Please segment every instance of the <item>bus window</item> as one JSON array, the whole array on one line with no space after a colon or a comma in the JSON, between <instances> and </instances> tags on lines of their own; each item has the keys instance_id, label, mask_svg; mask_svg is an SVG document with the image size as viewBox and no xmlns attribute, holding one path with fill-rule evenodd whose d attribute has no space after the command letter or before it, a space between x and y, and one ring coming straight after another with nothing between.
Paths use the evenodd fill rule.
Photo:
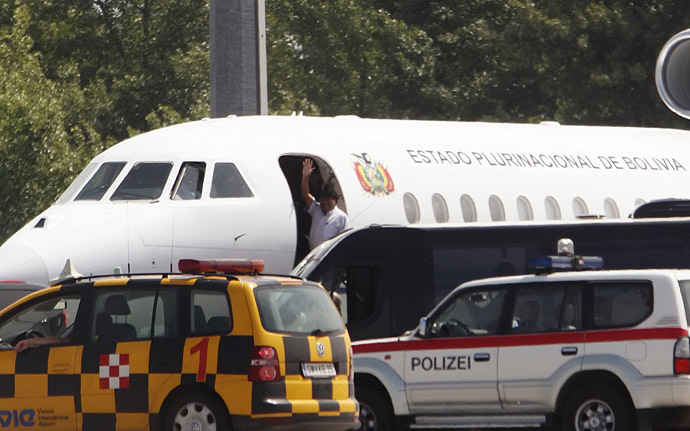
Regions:
<instances>
[{"instance_id":1,"label":"bus window","mask_svg":"<svg viewBox=\"0 0 690 431\"><path fill-rule=\"evenodd\" d=\"M480 246L476 244L463 246L439 246L432 249L435 301L438 302L442 299L454 288L465 281L493 276L501 276L530 273L530 269L526 267L527 258L536 254L529 251L528 247L516 244L495 246Z\"/></svg>"},{"instance_id":2,"label":"bus window","mask_svg":"<svg viewBox=\"0 0 690 431\"><path fill-rule=\"evenodd\" d=\"M365 320L371 317L376 309L377 294L380 289L380 268L375 265L351 265L329 269L320 281L331 294L336 293L340 296L341 303L340 309L344 322L349 325Z\"/></svg>"},{"instance_id":3,"label":"bus window","mask_svg":"<svg viewBox=\"0 0 690 431\"><path fill-rule=\"evenodd\" d=\"M172 167L172 163L166 162L145 162L134 165L112 196L110 200L154 200L160 197Z\"/></svg>"}]
</instances>

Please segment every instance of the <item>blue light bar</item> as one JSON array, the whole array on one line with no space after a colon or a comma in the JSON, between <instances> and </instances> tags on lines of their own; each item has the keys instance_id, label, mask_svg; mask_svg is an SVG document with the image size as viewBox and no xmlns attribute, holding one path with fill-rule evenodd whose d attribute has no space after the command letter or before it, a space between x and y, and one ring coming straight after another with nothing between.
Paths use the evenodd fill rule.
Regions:
<instances>
[{"instance_id":1,"label":"blue light bar","mask_svg":"<svg viewBox=\"0 0 690 431\"><path fill-rule=\"evenodd\" d=\"M603 258L592 256L544 256L529 259L529 266L540 272L558 270L597 270L603 268Z\"/></svg>"}]
</instances>

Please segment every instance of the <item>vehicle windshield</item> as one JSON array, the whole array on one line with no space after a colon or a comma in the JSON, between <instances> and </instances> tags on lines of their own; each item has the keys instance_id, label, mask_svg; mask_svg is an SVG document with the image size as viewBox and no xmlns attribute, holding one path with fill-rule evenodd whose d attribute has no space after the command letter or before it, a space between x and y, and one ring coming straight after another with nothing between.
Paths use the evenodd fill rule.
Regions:
<instances>
[{"instance_id":1,"label":"vehicle windshield","mask_svg":"<svg viewBox=\"0 0 690 431\"><path fill-rule=\"evenodd\" d=\"M11 342L18 336L22 334L28 334L28 337L49 337L62 336L74 321L80 301L80 297L76 295L64 297L55 297L41 301L15 315L8 320L4 321L0 327L0 342Z\"/></svg>"},{"instance_id":2,"label":"vehicle windshield","mask_svg":"<svg viewBox=\"0 0 690 431\"><path fill-rule=\"evenodd\" d=\"M255 297L257 302L262 324L265 330L272 332L302 335L323 335L340 333L344 331L344 325L334 303L324 289L314 286L268 286L255 289Z\"/></svg>"}]
</instances>

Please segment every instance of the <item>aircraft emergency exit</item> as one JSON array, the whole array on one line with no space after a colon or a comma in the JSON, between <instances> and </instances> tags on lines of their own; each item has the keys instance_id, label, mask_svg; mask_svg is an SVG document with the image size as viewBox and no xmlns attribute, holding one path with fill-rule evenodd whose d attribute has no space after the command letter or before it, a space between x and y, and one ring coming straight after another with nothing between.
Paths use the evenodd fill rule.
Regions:
<instances>
[{"instance_id":1,"label":"aircraft emergency exit","mask_svg":"<svg viewBox=\"0 0 690 431\"><path fill-rule=\"evenodd\" d=\"M465 222L517 222L521 220L566 220L581 217L625 218L639 205L654 199L677 198L690 199L690 132L670 129L570 126L554 124L506 124L362 119L350 116L331 118L256 116L203 120L159 129L122 141L95 157L54 204L36 217L0 246L0 280L16 279L45 284L59 276L68 258L80 274L175 272L180 258L262 258L268 272L288 272L305 253L309 219L299 194L302 160L307 157L315 160L314 189L319 181L333 184L342 196L338 205L349 215L351 227L385 223L398 224ZM656 68L660 91L673 74L689 62L678 61ZM668 53L685 53L686 37L663 49L658 62L663 63ZM671 83L668 93L680 85Z\"/></svg>"}]
</instances>

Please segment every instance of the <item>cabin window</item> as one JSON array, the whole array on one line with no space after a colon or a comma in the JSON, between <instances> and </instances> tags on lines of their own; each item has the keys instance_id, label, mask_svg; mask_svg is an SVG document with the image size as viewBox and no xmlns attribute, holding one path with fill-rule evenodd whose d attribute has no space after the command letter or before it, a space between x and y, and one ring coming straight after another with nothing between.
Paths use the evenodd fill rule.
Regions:
<instances>
[{"instance_id":1,"label":"cabin window","mask_svg":"<svg viewBox=\"0 0 690 431\"><path fill-rule=\"evenodd\" d=\"M533 210L531 205L528 199L524 196L518 196L517 201L517 206L519 219L523 221L528 220L534 220Z\"/></svg>"},{"instance_id":2,"label":"cabin window","mask_svg":"<svg viewBox=\"0 0 690 431\"><path fill-rule=\"evenodd\" d=\"M545 206L546 216L547 220L561 220L561 212L560 207L556 199L550 195L545 198Z\"/></svg>"},{"instance_id":3,"label":"cabin window","mask_svg":"<svg viewBox=\"0 0 690 431\"><path fill-rule=\"evenodd\" d=\"M634 208L636 208L640 206L645 204L646 202L645 200L641 198L636 198L634 204Z\"/></svg>"},{"instance_id":4,"label":"cabin window","mask_svg":"<svg viewBox=\"0 0 690 431\"><path fill-rule=\"evenodd\" d=\"M449 214L448 207L446 201L442 195L435 193L432 197L432 206L434 215L436 222L441 223L447 223L449 220Z\"/></svg>"},{"instance_id":5,"label":"cabin window","mask_svg":"<svg viewBox=\"0 0 690 431\"><path fill-rule=\"evenodd\" d=\"M588 208L586 202L580 197L575 197L572 202L573 208L574 216L577 217L585 216L589 214Z\"/></svg>"},{"instance_id":6,"label":"cabin window","mask_svg":"<svg viewBox=\"0 0 690 431\"><path fill-rule=\"evenodd\" d=\"M80 200L92 200L97 201L101 199L113 183L126 164L125 162L108 162L102 164L79 193L75 199L75 201Z\"/></svg>"},{"instance_id":7,"label":"cabin window","mask_svg":"<svg viewBox=\"0 0 690 431\"><path fill-rule=\"evenodd\" d=\"M468 194L463 194L460 199L460 202L463 219L466 222L477 222L477 215L476 206L474 201Z\"/></svg>"},{"instance_id":8,"label":"cabin window","mask_svg":"<svg viewBox=\"0 0 690 431\"><path fill-rule=\"evenodd\" d=\"M605 216L607 218L611 218L613 219L620 218L620 214L619 209L615 201L611 198L606 198L604 202Z\"/></svg>"},{"instance_id":9,"label":"cabin window","mask_svg":"<svg viewBox=\"0 0 690 431\"><path fill-rule=\"evenodd\" d=\"M133 167L119 186L111 198L111 200L153 200L159 198L172 168L172 163L145 162L136 164Z\"/></svg>"},{"instance_id":10,"label":"cabin window","mask_svg":"<svg viewBox=\"0 0 690 431\"><path fill-rule=\"evenodd\" d=\"M420 222L420 210L418 202L415 196L409 192L404 194L403 198L403 202L405 213L408 223L412 224Z\"/></svg>"},{"instance_id":11,"label":"cabin window","mask_svg":"<svg viewBox=\"0 0 690 431\"><path fill-rule=\"evenodd\" d=\"M181 168L176 181L173 198L175 200L193 200L200 199L203 185L206 164L202 162L184 162Z\"/></svg>"},{"instance_id":12,"label":"cabin window","mask_svg":"<svg viewBox=\"0 0 690 431\"><path fill-rule=\"evenodd\" d=\"M493 221L505 221L505 211L504 206L500 198L495 195L491 195L489 199L489 207L491 219Z\"/></svg>"},{"instance_id":13,"label":"cabin window","mask_svg":"<svg viewBox=\"0 0 690 431\"><path fill-rule=\"evenodd\" d=\"M211 198L235 198L252 197L254 196L243 178L236 167L233 163L216 163L214 170L210 195Z\"/></svg>"},{"instance_id":14,"label":"cabin window","mask_svg":"<svg viewBox=\"0 0 690 431\"><path fill-rule=\"evenodd\" d=\"M91 177L92 173L97 169L98 163L89 163L76 178L57 200L55 204L63 204L67 202L74 197L77 192L82 189L82 188L87 181Z\"/></svg>"}]
</instances>

